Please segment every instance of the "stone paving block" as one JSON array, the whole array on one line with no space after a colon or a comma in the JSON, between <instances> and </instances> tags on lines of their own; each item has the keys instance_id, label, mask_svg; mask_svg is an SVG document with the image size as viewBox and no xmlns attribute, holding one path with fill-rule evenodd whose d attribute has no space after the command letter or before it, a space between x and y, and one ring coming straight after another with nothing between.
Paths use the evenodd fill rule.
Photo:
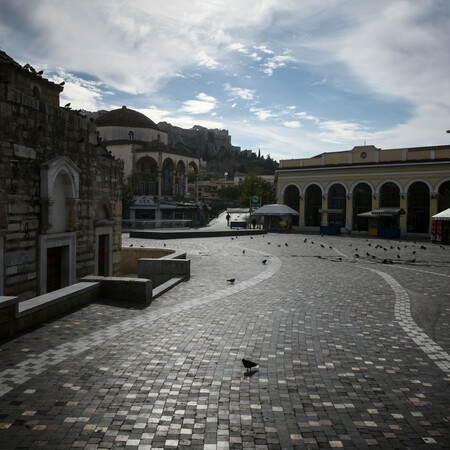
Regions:
<instances>
[{"instance_id":1,"label":"stone paving block","mask_svg":"<svg viewBox=\"0 0 450 450\"><path fill-rule=\"evenodd\" d=\"M374 246L389 248L390 242L366 238L272 234L253 237L194 239L171 242L175 248L186 251L191 263L191 279L155 300L146 309L100 301L0 345L0 446L60 448L315 448L428 448L449 446L449 392L450 306L449 289L450 270L444 250L429 245L420 253L420 244L402 242L402 261L391 265L381 264L389 251ZM255 373L246 374L241 362L244 357L260 362ZM161 246L161 242L124 238L124 245ZM354 257L355 247L362 256L369 251L375 258ZM405 257L412 251L417 251L414 265Z\"/></svg>"}]
</instances>

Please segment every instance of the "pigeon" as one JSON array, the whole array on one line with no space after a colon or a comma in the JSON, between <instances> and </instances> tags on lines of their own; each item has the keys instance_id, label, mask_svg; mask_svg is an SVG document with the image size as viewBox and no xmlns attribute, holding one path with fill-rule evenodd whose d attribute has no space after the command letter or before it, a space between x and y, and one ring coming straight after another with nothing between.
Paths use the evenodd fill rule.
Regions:
<instances>
[{"instance_id":1,"label":"pigeon","mask_svg":"<svg viewBox=\"0 0 450 450\"><path fill-rule=\"evenodd\" d=\"M244 254L245 254L245 249L241 252Z\"/></svg>"},{"instance_id":2,"label":"pigeon","mask_svg":"<svg viewBox=\"0 0 450 450\"><path fill-rule=\"evenodd\" d=\"M65 108L69 108L71 104L70 102L68 103L63 107Z\"/></svg>"},{"instance_id":3,"label":"pigeon","mask_svg":"<svg viewBox=\"0 0 450 450\"><path fill-rule=\"evenodd\" d=\"M65 85L65 81L62 82L58 84L61 86L64 86Z\"/></svg>"},{"instance_id":4,"label":"pigeon","mask_svg":"<svg viewBox=\"0 0 450 450\"><path fill-rule=\"evenodd\" d=\"M360 257L359 254L355 254L355 257L358 258Z\"/></svg>"},{"instance_id":5,"label":"pigeon","mask_svg":"<svg viewBox=\"0 0 450 450\"><path fill-rule=\"evenodd\" d=\"M288 247L288 245L289 244L285 243L285 246Z\"/></svg>"},{"instance_id":6,"label":"pigeon","mask_svg":"<svg viewBox=\"0 0 450 450\"><path fill-rule=\"evenodd\" d=\"M39 70L41 71L37 72L37 75L41 76L42 75L44 71L43 70Z\"/></svg>"},{"instance_id":7,"label":"pigeon","mask_svg":"<svg viewBox=\"0 0 450 450\"><path fill-rule=\"evenodd\" d=\"M323 248L324 248L326 247L322 244L319 245Z\"/></svg>"},{"instance_id":8,"label":"pigeon","mask_svg":"<svg viewBox=\"0 0 450 450\"><path fill-rule=\"evenodd\" d=\"M421 244L420 249L425 250L426 250L426 247L422 245Z\"/></svg>"},{"instance_id":9,"label":"pigeon","mask_svg":"<svg viewBox=\"0 0 450 450\"><path fill-rule=\"evenodd\" d=\"M369 258L371 256L370 253L366 252L366 254Z\"/></svg>"},{"instance_id":10,"label":"pigeon","mask_svg":"<svg viewBox=\"0 0 450 450\"><path fill-rule=\"evenodd\" d=\"M401 258L400 255L396 255L398 256L396 257L400 259Z\"/></svg>"},{"instance_id":11,"label":"pigeon","mask_svg":"<svg viewBox=\"0 0 450 450\"><path fill-rule=\"evenodd\" d=\"M250 237L250 239L253 239L253 237Z\"/></svg>"},{"instance_id":12,"label":"pigeon","mask_svg":"<svg viewBox=\"0 0 450 450\"><path fill-rule=\"evenodd\" d=\"M133 247L133 244L130 244L130 247Z\"/></svg>"},{"instance_id":13,"label":"pigeon","mask_svg":"<svg viewBox=\"0 0 450 450\"><path fill-rule=\"evenodd\" d=\"M246 372L249 372L250 370L251 369L259 365L259 364L243 358L242 361L243 364L246 369Z\"/></svg>"},{"instance_id":14,"label":"pigeon","mask_svg":"<svg viewBox=\"0 0 450 450\"><path fill-rule=\"evenodd\" d=\"M264 265L268 262L267 261L266 259L262 261L263 266Z\"/></svg>"},{"instance_id":15,"label":"pigeon","mask_svg":"<svg viewBox=\"0 0 450 450\"><path fill-rule=\"evenodd\" d=\"M235 279L236 278L230 278L232 279L228 279L227 282L232 283L234 283Z\"/></svg>"}]
</instances>

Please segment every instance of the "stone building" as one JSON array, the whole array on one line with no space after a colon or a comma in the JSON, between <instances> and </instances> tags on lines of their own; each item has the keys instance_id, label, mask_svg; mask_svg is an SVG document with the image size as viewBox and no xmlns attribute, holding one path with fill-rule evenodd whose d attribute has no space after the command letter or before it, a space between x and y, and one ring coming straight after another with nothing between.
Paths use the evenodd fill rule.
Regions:
<instances>
[{"instance_id":1,"label":"stone building","mask_svg":"<svg viewBox=\"0 0 450 450\"><path fill-rule=\"evenodd\" d=\"M118 161L99 143L94 123L68 107L59 107L59 96L64 87L48 80L29 65L22 66L0 50L0 295L17 296L23 300L70 285L85 275L115 275L119 273L121 242L121 204L123 164Z\"/></svg>"},{"instance_id":2,"label":"stone building","mask_svg":"<svg viewBox=\"0 0 450 450\"><path fill-rule=\"evenodd\" d=\"M376 234L376 228L398 228L400 234L415 233L430 233L431 217L444 207L440 202L443 192L450 189L450 145L426 147L390 149L382 150L373 146L360 146L347 151L321 154L311 158L282 160L276 173L278 203L284 203L299 212L298 229L317 231L322 227L331 226L352 232L361 231Z\"/></svg>"},{"instance_id":3,"label":"stone building","mask_svg":"<svg viewBox=\"0 0 450 450\"><path fill-rule=\"evenodd\" d=\"M121 108L103 113L94 120L102 142L113 155L123 161L125 180L130 187L132 196L129 206L129 212L124 213L125 218L130 219L126 225L133 227L139 220L146 221L146 227L161 226L165 221L165 225L172 226L176 223L186 225L198 225L202 209L198 199L198 179L200 163L200 159L190 153L168 145L168 133L162 130L149 118L138 112L124 106ZM193 189L189 190L188 178L194 180Z\"/></svg>"}]
</instances>

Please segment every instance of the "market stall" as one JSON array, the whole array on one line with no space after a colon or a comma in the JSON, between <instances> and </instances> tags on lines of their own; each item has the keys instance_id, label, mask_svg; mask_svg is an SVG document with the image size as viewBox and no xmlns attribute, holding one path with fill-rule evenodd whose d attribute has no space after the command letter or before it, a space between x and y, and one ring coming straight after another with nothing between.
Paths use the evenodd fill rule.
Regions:
<instances>
[{"instance_id":1,"label":"market stall","mask_svg":"<svg viewBox=\"0 0 450 450\"><path fill-rule=\"evenodd\" d=\"M432 216L431 239L434 242L439 242L445 244L449 244L450 226L450 208L449 208L437 214Z\"/></svg>"},{"instance_id":2,"label":"market stall","mask_svg":"<svg viewBox=\"0 0 450 450\"><path fill-rule=\"evenodd\" d=\"M399 238L401 233L400 226L400 216L406 213L402 208L387 208L378 208L368 212L358 214L359 217L368 217L368 232L370 236L384 237L387 238Z\"/></svg>"},{"instance_id":3,"label":"market stall","mask_svg":"<svg viewBox=\"0 0 450 450\"><path fill-rule=\"evenodd\" d=\"M286 205L278 204L270 204L263 206L252 213L252 217L258 217L262 221L264 229L275 231L287 231L291 230L292 224L292 216L300 214L293 209Z\"/></svg>"}]
</instances>

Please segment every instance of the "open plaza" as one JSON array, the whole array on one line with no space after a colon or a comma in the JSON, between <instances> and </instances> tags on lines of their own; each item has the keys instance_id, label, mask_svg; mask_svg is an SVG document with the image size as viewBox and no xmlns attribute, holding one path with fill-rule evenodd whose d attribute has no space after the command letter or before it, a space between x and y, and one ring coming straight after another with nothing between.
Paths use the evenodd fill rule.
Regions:
<instances>
[{"instance_id":1,"label":"open plaza","mask_svg":"<svg viewBox=\"0 0 450 450\"><path fill-rule=\"evenodd\" d=\"M163 247L185 251L191 262L191 277L144 307L102 299L0 344L0 448L93 449L126 447L131 449L176 448L222 449L231 448L287 449L296 448L448 448L450 444L450 347L449 248L423 241L311 234L270 233L266 234L166 240L138 239L123 235L122 247ZM248 372L241 363L243 357L259 364ZM212 230L222 228L221 217L210 226Z\"/></svg>"}]
</instances>

